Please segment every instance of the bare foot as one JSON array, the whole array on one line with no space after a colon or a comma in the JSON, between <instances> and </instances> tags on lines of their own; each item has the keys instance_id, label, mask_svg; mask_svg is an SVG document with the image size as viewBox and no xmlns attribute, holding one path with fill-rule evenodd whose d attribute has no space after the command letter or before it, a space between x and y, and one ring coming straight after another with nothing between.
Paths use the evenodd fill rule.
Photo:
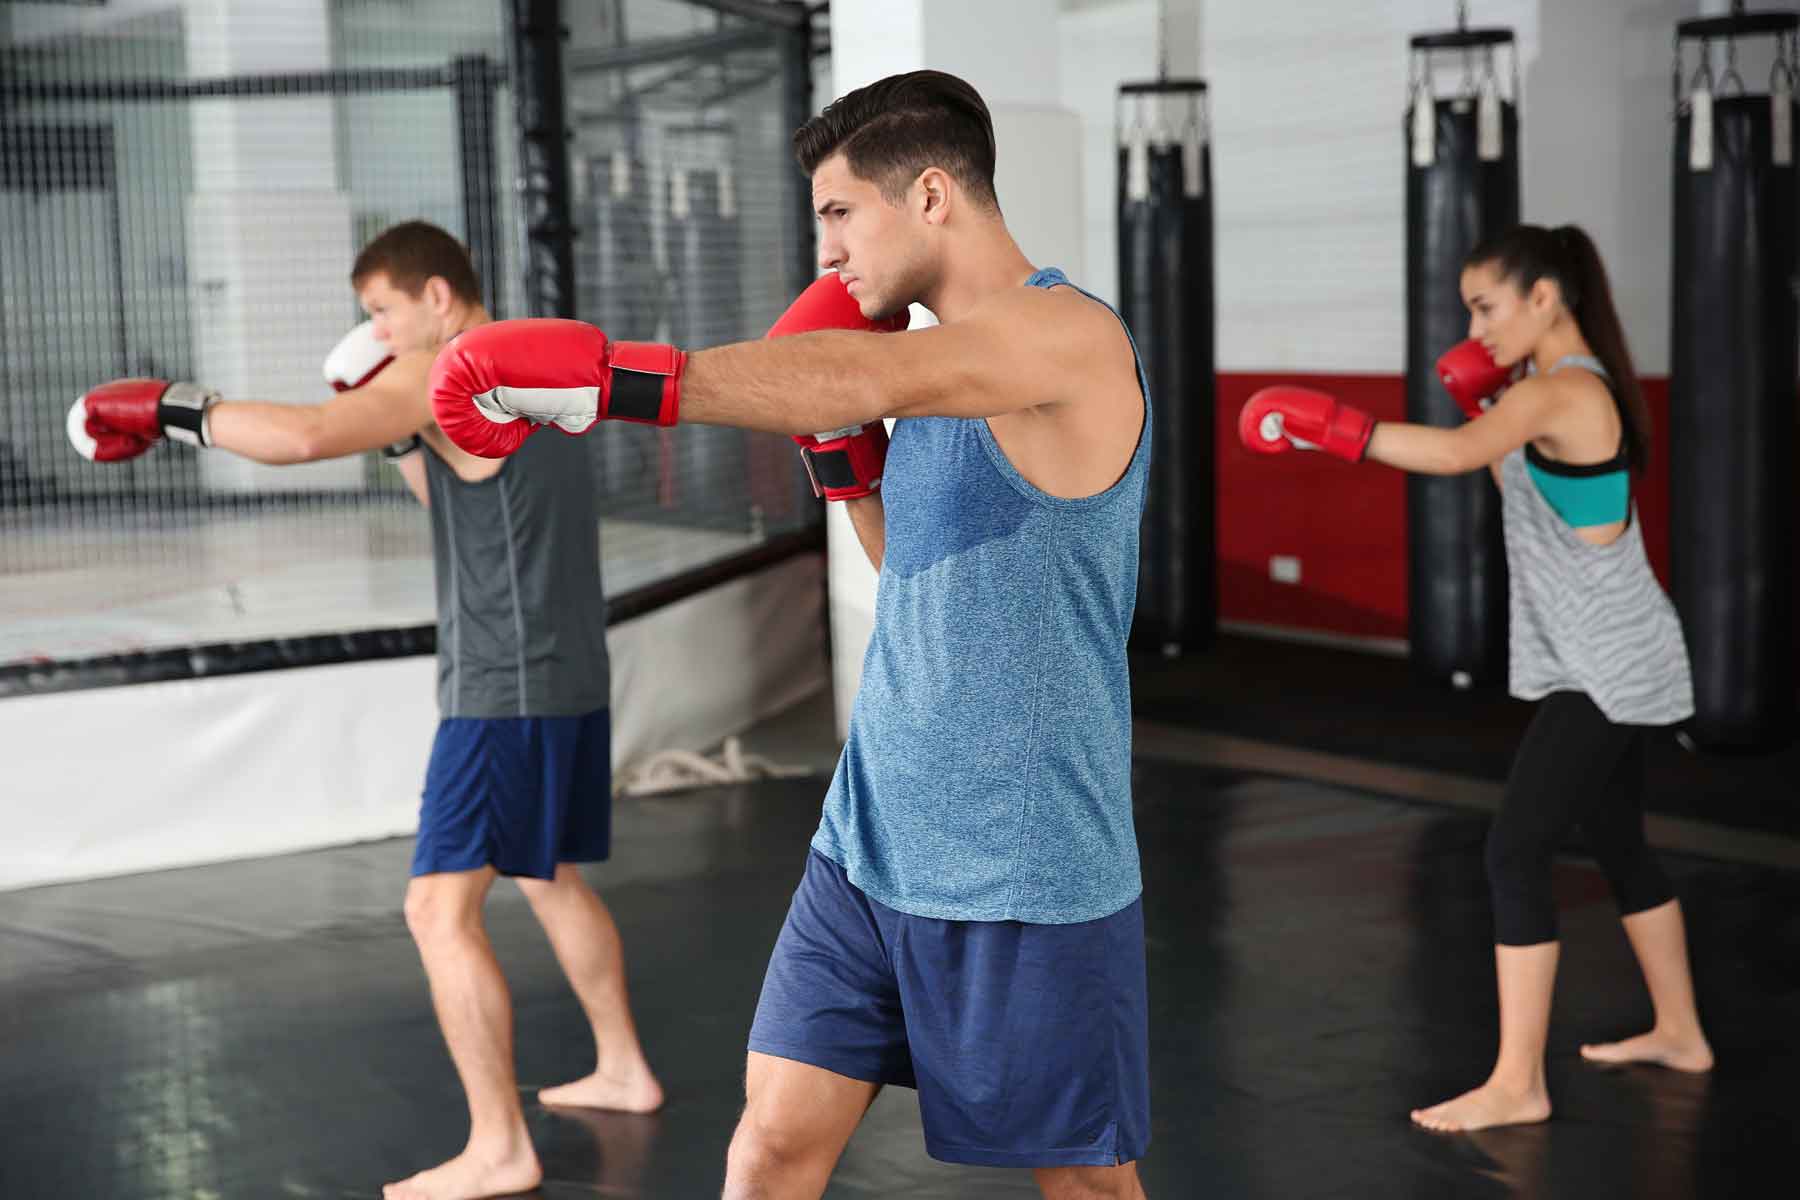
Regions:
<instances>
[{"instance_id":1,"label":"bare foot","mask_svg":"<svg viewBox=\"0 0 1800 1200\"><path fill-rule=\"evenodd\" d=\"M1586 1061L1609 1066L1642 1063L1662 1066L1685 1072L1702 1073L1711 1070L1714 1064L1714 1056L1704 1036L1697 1032L1683 1037L1654 1030L1646 1034L1613 1043L1582 1045L1581 1054Z\"/></svg>"},{"instance_id":2,"label":"bare foot","mask_svg":"<svg viewBox=\"0 0 1800 1200\"><path fill-rule=\"evenodd\" d=\"M1427 1109L1413 1111L1410 1116L1414 1123L1426 1129L1444 1132L1470 1132L1491 1127L1542 1122L1548 1119L1552 1111L1547 1092L1540 1087L1522 1093L1500 1088L1491 1082L1453 1099Z\"/></svg>"},{"instance_id":3,"label":"bare foot","mask_svg":"<svg viewBox=\"0 0 1800 1200\"><path fill-rule=\"evenodd\" d=\"M598 1072L567 1084L541 1089L538 1093L539 1102L547 1106L585 1107L631 1113L646 1114L658 1110L664 1102L664 1094L659 1083L646 1067L622 1076L609 1076Z\"/></svg>"},{"instance_id":4,"label":"bare foot","mask_svg":"<svg viewBox=\"0 0 1800 1200\"><path fill-rule=\"evenodd\" d=\"M383 1200L481 1200L531 1191L542 1182L542 1171L534 1150L527 1141L517 1152L499 1160L477 1156L469 1150L446 1162L402 1181L384 1185Z\"/></svg>"}]
</instances>

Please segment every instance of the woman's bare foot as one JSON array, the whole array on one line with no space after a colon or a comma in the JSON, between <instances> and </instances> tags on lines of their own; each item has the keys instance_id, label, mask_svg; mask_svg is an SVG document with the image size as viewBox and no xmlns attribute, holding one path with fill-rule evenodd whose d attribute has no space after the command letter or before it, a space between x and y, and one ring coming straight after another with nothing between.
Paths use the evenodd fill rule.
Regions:
<instances>
[{"instance_id":1,"label":"woman's bare foot","mask_svg":"<svg viewBox=\"0 0 1800 1200\"><path fill-rule=\"evenodd\" d=\"M1444 1132L1469 1132L1499 1126L1536 1123L1548 1120L1552 1110L1547 1091L1540 1085L1522 1092L1502 1088L1491 1081L1454 1099L1426 1109L1411 1112L1413 1122L1423 1128Z\"/></svg>"},{"instance_id":2,"label":"woman's bare foot","mask_svg":"<svg viewBox=\"0 0 1800 1200\"><path fill-rule=\"evenodd\" d=\"M542 1169L530 1144L527 1140L514 1151L498 1159L469 1150L446 1162L402 1181L384 1185L383 1200L481 1200L531 1191L542 1182Z\"/></svg>"},{"instance_id":3,"label":"woman's bare foot","mask_svg":"<svg viewBox=\"0 0 1800 1200\"><path fill-rule=\"evenodd\" d=\"M1710 1071L1714 1064L1714 1056L1704 1036L1697 1032L1686 1035L1676 1035L1653 1029L1650 1033L1616 1042L1584 1045L1580 1048L1582 1057L1589 1062L1609 1066L1643 1063L1662 1066L1681 1071L1699 1073Z\"/></svg>"},{"instance_id":4,"label":"woman's bare foot","mask_svg":"<svg viewBox=\"0 0 1800 1200\"><path fill-rule=\"evenodd\" d=\"M621 1076L609 1076L598 1071L586 1077L567 1084L541 1089L538 1093L539 1102L547 1106L585 1107L631 1113L646 1114L658 1110L664 1102L664 1094L657 1078L645 1067Z\"/></svg>"}]
</instances>

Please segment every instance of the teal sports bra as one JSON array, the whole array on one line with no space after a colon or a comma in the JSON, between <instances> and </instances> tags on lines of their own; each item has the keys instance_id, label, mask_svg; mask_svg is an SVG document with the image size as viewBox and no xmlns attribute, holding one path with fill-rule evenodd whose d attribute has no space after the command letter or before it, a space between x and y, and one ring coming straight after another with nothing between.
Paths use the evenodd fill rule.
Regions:
<instances>
[{"instance_id":1,"label":"teal sports bra","mask_svg":"<svg viewBox=\"0 0 1800 1200\"><path fill-rule=\"evenodd\" d=\"M1628 519L1630 511L1630 482L1629 465L1622 433L1620 447L1612 459L1594 464L1571 464L1554 461L1539 453L1535 446L1528 443L1525 448L1527 469L1532 480L1551 508L1571 526L1577 528L1615 523ZM1567 366L1580 367L1598 374L1610 389L1613 381L1597 358L1583 355L1569 355L1557 361L1547 374Z\"/></svg>"}]
</instances>

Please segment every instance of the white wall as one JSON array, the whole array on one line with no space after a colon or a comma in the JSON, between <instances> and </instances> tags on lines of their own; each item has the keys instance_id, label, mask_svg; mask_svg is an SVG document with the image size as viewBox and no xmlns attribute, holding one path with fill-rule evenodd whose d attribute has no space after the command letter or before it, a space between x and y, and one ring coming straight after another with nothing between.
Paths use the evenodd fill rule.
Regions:
<instances>
[{"instance_id":1,"label":"white wall","mask_svg":"<svg viewBox=\"0 0 1800 1200\"><path fill-rule=\"evenodd\" d=\"M1220 370L1400 373L1404 354L1404 169L1402 128L1410 35L1446 28L1453 8L1439 0L1387 0L1377 5L1333 0L1203 0L1201 66L1212 96ZM1675 23L1701 11L1697 0L1480 0L1471 6L1471 23L1512 27L1518 39L1522 88L1522 212L1528 221L1586 226L1605 255L1641 371L1667 373L1670 193L1669 48ZM1112 143L1117 83L1155 76L1157 27L1155 0L1065 0L1059 22L1063 103L1081 116L1086 154L1086 277L1103 295L1116 296Z\"/></svg>"}]
</instances>

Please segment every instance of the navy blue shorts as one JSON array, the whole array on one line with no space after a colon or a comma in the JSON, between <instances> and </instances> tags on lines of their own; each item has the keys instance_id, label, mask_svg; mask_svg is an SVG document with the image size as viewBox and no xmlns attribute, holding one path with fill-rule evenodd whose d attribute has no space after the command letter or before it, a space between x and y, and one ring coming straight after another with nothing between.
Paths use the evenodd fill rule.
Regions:
<instances>
[{"instance_id":1,"label":"navy blue shorts","mask_svg":"<svg viewBox=\"0 0 1800 1200\"><path fill-rule=\"evenodd\" d=\"M1141 900L1106 918L1069 925L953 921L906 915L870 899L849 881L842 867L813 849L771 959L749 1040L752 1052L803 1062L854 1079L918 1089L928 1154L939 1161L1009 1167L1109 1166L1142 1158L1149 1143L1147 988Z\"/></svg>"},{"instance_id":2,"label":"navy blue shorts","mask_svg":"<svg viewBox=\"0 0 1800 1200\"><path fill-rule=\"evenodd\" d=\"M582 716L506 718L448 718L440 721L428 765L412 868L412 875L464 871L492 865L502 875L552 879L557 863L599 861L609 857L611 825L610 712L606 708Z\"/></svg>"}]
</instances>

